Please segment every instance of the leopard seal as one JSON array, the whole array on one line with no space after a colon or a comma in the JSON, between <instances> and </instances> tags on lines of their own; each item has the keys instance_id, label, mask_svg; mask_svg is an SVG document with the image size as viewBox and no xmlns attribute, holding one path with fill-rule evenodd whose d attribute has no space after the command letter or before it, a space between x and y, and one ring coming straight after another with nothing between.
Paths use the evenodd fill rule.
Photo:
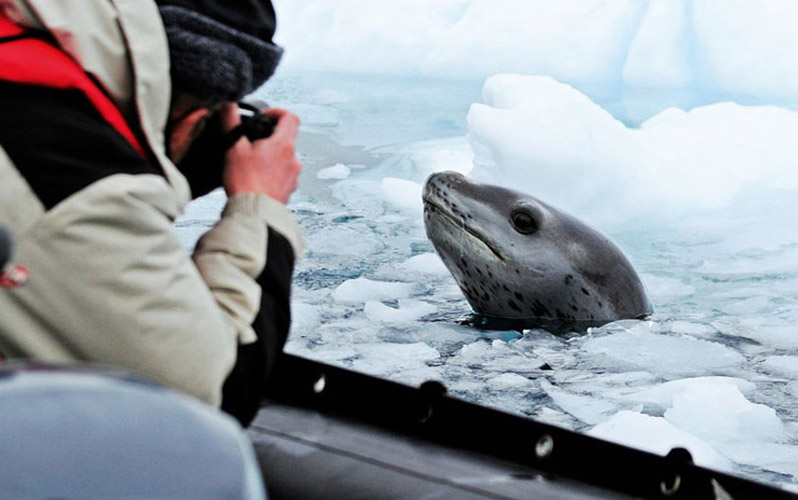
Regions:
<instances>
[{"instance_id":1,"label":"leopard seal","mask_svg":"<svg viewBox=\"0 0 798 500\"><path fill-rule=\"evenodd\" d=\"M425 228L428 237L479 319L475 324L487 327L542 328L554 331L578 331L622 319L641 319L654 312L644 285L627 257L608 237L579 219L526 194L499 186L477 183L456 172L439 172L428 177L423 190Z\"/></svg>"}]
</instances>

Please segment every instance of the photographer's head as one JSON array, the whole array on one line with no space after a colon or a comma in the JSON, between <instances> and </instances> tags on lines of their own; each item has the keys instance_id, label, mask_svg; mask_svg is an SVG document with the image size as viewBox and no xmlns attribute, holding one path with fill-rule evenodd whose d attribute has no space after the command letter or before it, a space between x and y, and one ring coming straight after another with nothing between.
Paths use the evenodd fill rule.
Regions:
<instances>
[{"instance_id":1,"label":"photographer's head","mask_svg":"<svg viewBox=\"0 0 798 500\"><path fill-rule=\"evenodd\" d=\"M169 44L173 96L169 121L169 148L173 161L179 162L202 129L209 114L224 103L237 101L259 87L273 74L282 55L282 49L273 43L272 39L275 29L275 14L270 0L157 0Z\"/></svg>"}]
</instances>

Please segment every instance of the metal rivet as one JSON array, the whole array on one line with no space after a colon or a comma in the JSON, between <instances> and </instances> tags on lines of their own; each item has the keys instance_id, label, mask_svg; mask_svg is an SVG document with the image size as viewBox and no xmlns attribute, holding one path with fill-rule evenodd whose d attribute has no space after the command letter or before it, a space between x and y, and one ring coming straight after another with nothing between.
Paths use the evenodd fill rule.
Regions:
<instances>
[{"instance_id":1,"label":"metal rivet","mask_svg":"<svg viewBox=\"0 0 798 500\"><path fill-rule=\"evenodd\" d=\"M667 485L664 479L660 484L660 490L663 496L670 497L677 493L680 487L681 483L681 476L677 474L673 479L672 485Z\"/></svg>"},{"instance_id":2,"label":"metal rivet","mask_svg":"<svg viewBox=\"0 0 798 500\"><path fill-rule=\"evenodd\" d=\"M314 383L313 385L313 389L314 393L319 394L323 392L326 386L326 378L324 374L321 374Z\"/></svg>"},{"instance_id":3,"label":"metal rivet","mask_svg":"<svg viewBox=\"0 0 798 500\"><path fill-rule=\"evenodd\" d=\"M535 452L536 456L540 459L546 459L552 454L554 446L554 441L551 435L545 434L540 438L536 444L535 448Z\"/></svg>"}]
</instances>

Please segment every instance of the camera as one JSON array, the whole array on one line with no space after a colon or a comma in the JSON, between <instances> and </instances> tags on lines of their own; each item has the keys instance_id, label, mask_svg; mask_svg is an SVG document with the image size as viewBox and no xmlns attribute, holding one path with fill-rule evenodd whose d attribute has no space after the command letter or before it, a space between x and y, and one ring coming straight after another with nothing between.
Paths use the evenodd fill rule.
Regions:
<instances>
[{"instance_id":1,"label":"camera","mask_svg":"<svg viewBox=\"0 0 798 500\"><path fill-rule=\"evenodd\" d=\"M272 136L276 125L276 120L260 111L269 106L264 102L257 99L246 99L238 103L241 120L241 124L228 132L224 132L220 116L218 112L213 113L208 119L204 130L196 139L183 159L177 166L189 182L193 199L204 195L217 188L222 186L222 172L225 165L225 156L227 151L244 136L252 142Z\"/></svg>"},{"instance_id":2,"label":"camera","mask_svg":"<svg viewBox=\"0 0 798 500\"><path fill-rule=\"evenodd\" d=\"M247 137L251 142L271 136L276 126L276 122L272 117L262 114L260 110L269 106L264 102L256 99L250 99L239 102L239 113L241 117L241 125L227 134L235 137L233 144L243 135Z\"/></svg>"}]
</instances>

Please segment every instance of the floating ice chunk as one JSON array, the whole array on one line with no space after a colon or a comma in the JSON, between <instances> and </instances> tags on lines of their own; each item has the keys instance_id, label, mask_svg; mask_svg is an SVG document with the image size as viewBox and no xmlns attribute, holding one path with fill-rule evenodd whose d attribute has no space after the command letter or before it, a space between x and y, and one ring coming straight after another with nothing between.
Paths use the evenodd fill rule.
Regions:
<instances>
[{"instance_id":1,"label":"floating ice chunk","mask_svg":"<svg viewBox=\"0 0 798 500\"><path fill-rule=\"evenodd\" d=\"M422 187L420 184L407 180L395 178L383 178L381 185L381 192L386 203L392 208L397 210L415 212L420 212L422 208Z\"/></svg>"},{"instance_id":2,"label":"floating ice chunk","mask_svg":"<svg viewBox=\"0 0 798 500\"><path fill-rule=\"evenodd\" d=\"M633 393L650 387L658 378L647 372L641 371L629 371L617 373L610 373L582 372L580 370L558 369L562 363L555 364L549 363L553 368L551 375L552 380L567 385L568 391L577 393L598 394L622 403L629 409L633 405L640 404L632 398L624 400L624 396L631 392ZM547 355L543 357L549 361Z\"/></svg>"},{"instance_id":3,"label":"floating ice chunk","mask_svg":"<svg viewBox=\"0 0 798 500\"><path fill-rule=\"evenodd\" d=\"M565 428L570 428L572 425L572 419L573 417L565 413L555 409L547 407L542 407L534 416L536 421L543 423L557 426Z\"/></svg>"},{"instance_id":4,"label":"floating ice chunk","mask_svg":"<svg viewBox=\"0 0 798 500\"><path fill-rule=\"evenodd\" d=\"M789 394L795 398L798 398L798 381L795 381L788 383L785 388L785 391Z\"/></svg>"},{"instance_id":5,"label":"floating ice chunk","mask_svg":"<svg viewBox=\"0 0 798 500\"><path fill-rule=\"evenodd\" d=\"M511 343L501 340L493 340L492 342L478 341L463 346L448 363L455 365L465 365L471 367L478 367L490 371L502 373L512 372L519 373L533 372L540 368L545 362L522 349L517 348Z\"/></svg>"},{"instance_id":6,"label":"floating ice chunk","mask_svg":"<svg viewBox=\"0 0 798 500\"><path fill-rule=\"evenodd\" d=\"M725 294L728 300L721 302L717 305L717 309L732 317L740 317L753 316L761 314L768 314L772 309L770 298L753 289L749 289L747 294L738 295L740 291L739 289L729 294Z\"/></svg>"},{"instance_id":7,"label":"floating ice chunk","mask_svg":"<svg viewBox=\"0 0 798 500\"><path fill-rule=\"evenodd\" d=\"M424 321L410 328L398 328L391 332L381 331L379 338L384 341L391 341L404 343L413 342L424 342L436 349L449 355L455 351L465 342L473 342L480 338L480 333L472 328L454 323Z\"/></svg>"},{"instance_id":8,"label":"floating ice chunk","mask_svg":"<svg viewBox=\"0 0 798 500\"><path fill-rule=\"evenodd\" d=\"M627 392L621 398L632 402L653 404L663 408L671 407L676 396L691 388L704 387L709 393L721 386L733 386L740 390L741 394L751 394L756 388L754 383L738 378L720 377L700 377L683 379L667 382L654 387Z\"/></svg>"},{"instance_id":9,"label":"floating ice chunk","mask_svg":"<svg viewBox=\"0 0 798 500\"><path fill-rule=\"evenodd\" d=\"M640 449L664 456L672 449L676 447L681 447L689 450L696 464L701 466L720 469L728 469L731 465L730 461L717 451L709 444L695 436L676 427L661 417L654 417L630 411L621 411L606 421L595 426L586 434L599 438Z\"/></svg>"},{"instance_id":10,"label":"floating ice chunk","mask_svg":"<svg viewBox=\"0 0 798 500\"><path fill-rule=\"evenodd\" d=\"M718 322L718 325L734 335L749 338L773 348L782 349L789 349L793 350L798 349L798 333L794 320L784 324L779 324L779 319L765 316L764 318L759 314L755 314L754 317L746 318L742 317L739 321L725 322ZM764 311L764 314L768 314L770 308L766 303Z\"/></svg>"},{"instance_id":11,"label":"floating ice chunk","mask_svg":"<svg viewBox=\"0 0 798 500\"><path fill-rule=\"evenodd\" d=\"M626 131L624 126L607 112L571 86L563 84L549 77L536 77L504 74L491 77L485 83L483 90L485 104L473 104L468 115L469 136L475 152L473 175L483 181L493 182L543 197L546 201L578 214L581 206L608 191L620 175L613 170L623 167L603 160L607 153L603 148L616 149L624 147Z\"/></svg>"},{"instance_id":12,"label":"floating ice chunk","mask_svg":"<svg viewBox=\"0 0 798 500\"><path fill-rule=\"evenodd\" d=\"M348 178L351 174L351 169L345 165L340 163L333 166L322 169L317 173L317 179L328 180L333 179L338 180L342 180Z\"/></svg>"},{"instance_id":13,"label":"floating ice chunk","mask_svg":"<svg viewBox=\"0 0 798 500\"><path fill-rule=\"evenodd\" d=\"M782 376L786 376L792 378L798 377L798 356L770 356L761 365L764 369ZM795 333L794 328L793 329L793 333Z\"/></svg>"},{"instance_id":14,"label":"floating ice chunk","mask_svg":"<svg viewBox=\"0 0 798 500\"><path fill-rule=\"evenodd\" d=\"M435 368L429 367L427 363L438 359L441 355L436 350L423 342L406 344L386 343L359 344L358 349L360 356L353 361L352 369L380 376L390 375L392 379L401 379L404 383L417 384L432 379L439 378L439 372Z\"/></svg>"},{"instance_id":15,"label":"floating ice chunk","mask_svg":"<svg viewBox=\"0 0 798 500\"><path fill-rule=\"evenodd\" d=\"M709 385L698 383L687 388L674 396L673 407L664 412L666 420L676 426L711 442L760 441L774 442L784 440L786 436L784 425L776 415L775 410L764 405L752 403L745 398L737 387L731 384Z\"/></svg>"},{"instance_id":16,"label":"floating ice chunk","mask_svg":"<svg viewBox=\"0 0 798 500\"><path fill-rule=\"evenodd\" d=\"M587 354L594 357L609 368L624 370L647 370L655 374L668 375L700 375L735 368L744 362L743 356L732 348L716 343L684 336L671 336L652 333L643 327L639 327L631 331L622 331L587 340L583 343L582 348Z\"/></svg>"},{"instance_id":17,"label":"floating ice chunk","mask_svg":"<svg viewBox=\"0 0 798 500\"><path fill-rule=\"evenodd\" d=\"M317 307L310 304L297 301L292 301L291 308L291 331L301 333L315 330L320 325L320 313Z\"/></svg>"},{"instance_id":18,"label":"floating ice chunk","mask_svg":"<svg viewBox=\"0 0 798 500\"><path fill-rule=\"evenodd\" d=\"M343 308L339 311L335 311L335 317L324 321L314 336L316 341L322 345L315 347L325 349L331 346L354 347L361 344L381 341L380 328L376 328L374 323L362 314L352 314L351 310Z\"/></svg>"},{"instance_id":19,"label":"floating ice chunk","mask_svg":"<svg viewBox=\"0 0 798 500\"><path fill-rule=\"evenodd\" d=\"M486 354L495 349L506 351L506 343L497 340L490 343L479 341L464 345L457 354L457 362L466 363L482 361L486 359Z\"/></svg>"},{"instance_id":20,"label":"floating ice chunk","mask_svg":"<svg viewBox=\"0 0 798 500\"><path fill-rule=\"evenodd\" d=\"M447 269L438 255L434 253L426 253L413 256L400 265L402 269L410 272L434 276L444 276L449 274Z\"/></svg>"},{"instance_id":21,"label":"floating ice chunk","mask_svg":"<svg viewBox=\"0 0 798 500\"><path fill-rule=\"evenodd\" d=\"M721 451L728 457L737 463L753 465L758 469L798 477L798 447L791 443L787 444L767 442L744 441L740 442L723 444Z\"/></svg>"},{"instance_id":22,"label":"floating ice chunk","mask_svg":"<svg viewBox=\"0 0 798 500\"><path fill-rule=\"evenodd\" d=\"M350 179L343 182L335 183L332 187L333 196L345 204L350 213L372 217L381 215L384 211L380 183L372 180L360 180Z\"/></svg>"},{"instance_id":23,"label":"floating ice chunk","mask_svg":"<svg viewBox=\"0 0 798 500\"><path fill-rule=\"evenodd\" d=\"M798 113L774 107L747 107L726 103L693 109L689 112L673 111L664 112L643 124L639 130L628 128L574 88L545 77L510 75L496 75L487 80L484 87L484 104L473 104L467 119L475 154L473 175L479 179L508 186L542 197L546 201L594 222L607 225L636 220L650 225L652 221L673 221L691 212L724 209L749 189L790 189L798 185Z\"/></svg>"},{"instance_id":24,"label":"floating ice chunk","mask_svg":"<svg viewBox=\"0 0 798 500\"><path fill-rule=\"evenodd\" d=\"M602 400L595 397L573 394L556 387L546 380L540 380L541 387L555 403L563 410L577 418L583 422L591 425L595 425L607 420L608 417L617 411L617 406L607 401Z\"/></svg>"},{"instance_id":25,"label":"floating ice chunk","mask_svg":"<svg viewBox=\"0 0 798 500\"><path fill-rule=\"evenodd\" d=\"M488 382L491 387L501 390L518 389L527 388L533 385L532 381L526 377L512 373L505 373L492 378Z\"/></svg>"},{"instance_id":26,"label":"floating ice chunk","mask_svg":"<svg viewBox=\"0 0 798 500\"><path fill-rule=\"evenodd\" d=\"M391 307L375 300L370 300L365 302L364 312L370 320L389 323L407 323L416 321L437 311L437 307L423 301L411 300L405 300L399 299L397 308Z\"/></svg>"},{"instance_id":27,"label":"floating ice chunk","mask_svg":"<svg viewBox=\"0 0 798 500\"><path fill-rule=\"evenodd\" d=\"M422 342L408 344L386 343L362 344L358 346L361 353L368 357L381 358L389 364L395 367L402 366L408 363L423 362L437 360L440 356L437 350Z\"/></svg>"},{"instance_id":28,"label":"floating ice chunk","mask_svg":"<svg viewBox=\"0 0 798 500\"><path fill-rule=\"evenodd\" d=\"M413 293L416 288L416 284L408 283L375 281L365 278L356 278L343 283L336 288L333 293L333 298L336 302L357 304L361 303L365 304L368 301L386 301L409 297Z\"/></svg>"}]
</instances>

